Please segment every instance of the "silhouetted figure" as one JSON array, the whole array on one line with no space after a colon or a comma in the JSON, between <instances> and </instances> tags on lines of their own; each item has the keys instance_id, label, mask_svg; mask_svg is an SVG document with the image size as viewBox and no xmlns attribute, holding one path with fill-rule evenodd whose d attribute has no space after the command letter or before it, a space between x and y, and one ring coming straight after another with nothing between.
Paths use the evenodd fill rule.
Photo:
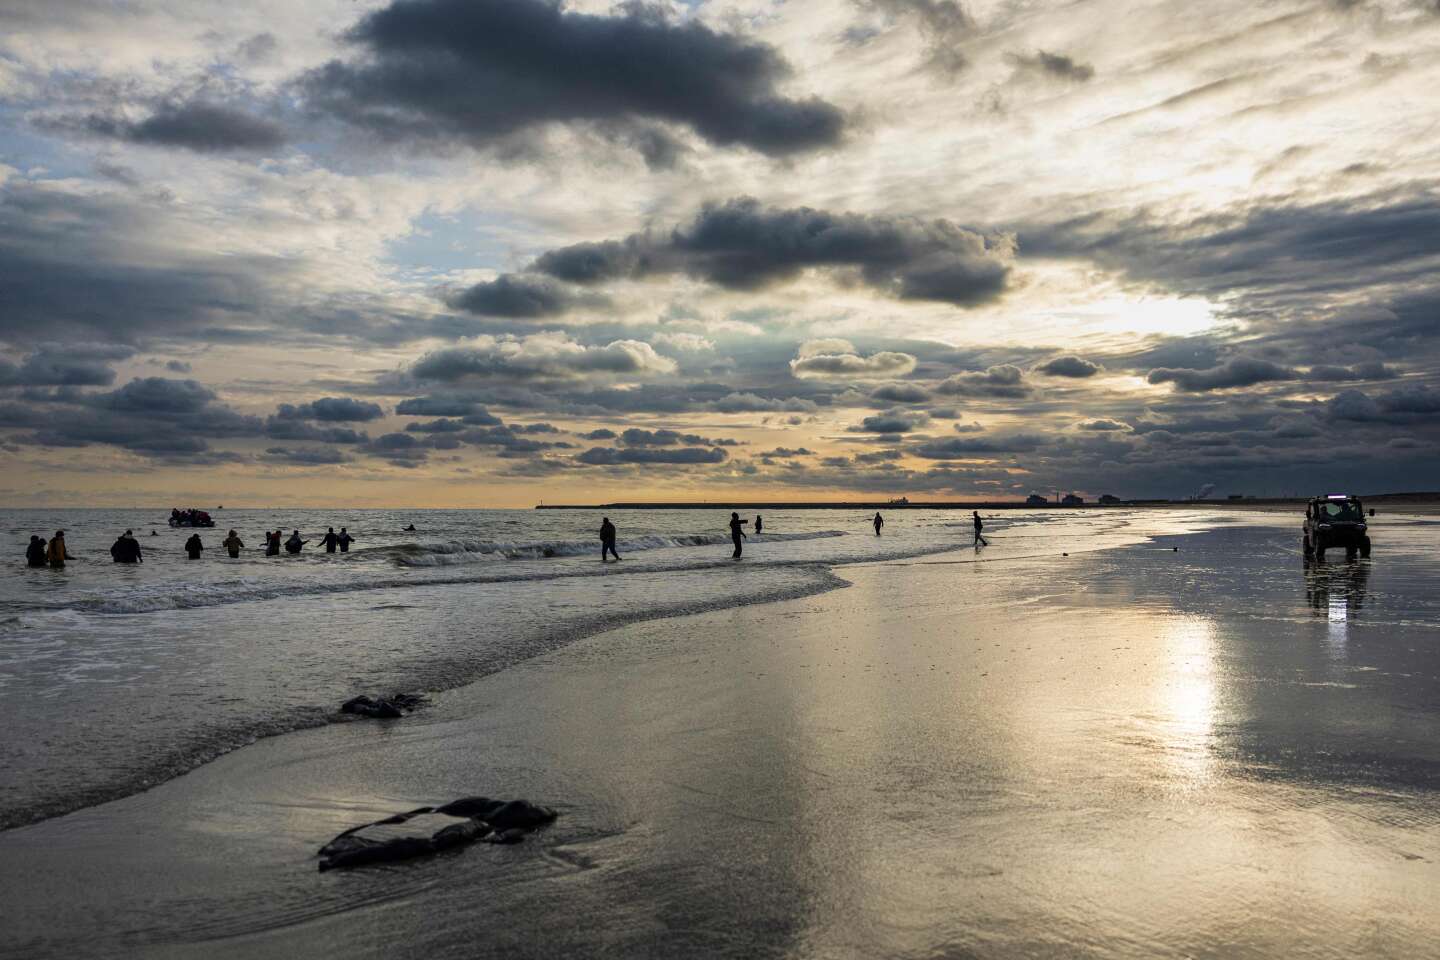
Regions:
<instances>
[{"instance_id":1,"label":"silhouetted figure","mask_svg":"<svg viewBox=\"0 0 1440 960\"><path fill-rule=\"evenodd\" d=\"M327 529L327 534L322 538L322 542L325 548L326 553L335 553L338 543L338 537L335 532L333 526Z\"/></svg>"},{"instance_id":2,"label":"silhouetted figure","mask_svg":"<svg viewBox=\"0 0 1440 960\"><path fill-rule=\"evenodd\" d=\"M132 530L126 530L113 544L110 551L114 562L121 563L138 563L143 562L142 550L138 542L134 537Z\"/></svg>"},{"instance_id":3,"label":"silhouetted figure","mask_svg":"<svg viewBox=\"0 0 1440 960\"><path fill-rule=\"evenodd\" d=\"M356 539L348 534L346 527L342 527L339 535L337 539L339 547L341 553L347 553L350 545Z\"/></svg>"},{"instance_id":4,"label":"silhouetted figure","mask_svg":"<svg viewBox=\"0 0 1440 960\"><path fill-rule=\"evenodd\" d=\"M417 530L412 522L411 524L404 528L404 532L414 532Z\"/></svg>"},{"instance_id":5,"label":"silhouetted figure","mask_svg":"<svg viewBox=\"0 0 1440 960\"><path fill-rule=\"evenodd\" d=\"M239 559L239 550L244 549L244 543L238 536L236 531L232 529L222 544L231 559Z\"/></svg>"},{"instance_id":6,"label":"silhouetted figure","mask_svg":"<svg viewBox=\"0 0 1440 960\"><path fill-rule=\"evenodd\" d=\"M279 530L265 533L266 541L266 545L265 556L277 556L280 551L282 532Z\"/></svg>"},{"instance_id":7,"label":"silhouetted figure","mask_svg":"<svg viewBox=\"0 0 1440 960\"><path fill-rule=\"evenodd\" d=\"M47 546L46 558L50 567L56 569L64 568L67 560L72 558L68 553L66 549L63 530L57 530Z\"/></svg>"},{"instance_id":8,"label":"silhouetted figure","mask_svg":"<svg viewBox=\"0 0 1440 960\"><path fill-rule=\"evenodd\" d=\"M294 530L290 538L285 541L285 548L291 555L300 554L302 547L310 541L302 540L299 534L298 530Z\"/></svg>"},{"instance_id":9,"label":"silhouetted figure","mask_svg":"<svg viewBox=\"0 0 1440 960\"><path fill-rule=\"evenodd\" d=\"M198 533L194 533L185 543L184 548L190 560L197 560L201 559L201 554L204 549L203 543Z\"/></svg>"},{"instance_id":10,"label":"silhouetted figure","mask_svg":"<svg viewBox=\"0 0 1440 960\"><path fill-rule=\"evenodd\" d=\"M748 538L743 529L746 522L738 517L738 513L733 512L729 523L732 539L734 546L733 559L740 559L742 555L742 538Z\"/></svg>"},{"instance_id":11,"label":"silhouetted figure","mask_svg":"<svg viewBox=\"0 0 1440 960\"><path fill-rule=\"evenodd\" d=\"M152 529L150 536L152 537L156 537L158 536L158 532Z\"/></svg>"},{"instance_id":12,"label":"silhouetted figure","mask_svg":"<svg viewBox=\"0 0 1440 960\"><path fill-rule=\"evenodd\" d=\"M602 542L602 564L606 559L608 554L613 555L616 561L621 560L616 549L616 543L617 529L607 517L602 517L602 524L600 530L600 538Z\"/></svg>"},{"instance_id":13,"label":"silhouetted figure","mask_svg":"<svg viewBox=\"0 0 1440 960\"><path fill-rule=\"evenodd\" d=\"M46 563L46 540L36 535L31 535L30 542L26 552L26 559L29 567L44 567Z\"/></svg>"},{"instance_id":14,"label":"silhouetted figure","mask_svg":"<svg viewBox=\"0 0 1440 960\"><path fill-rule=\"evenodd\" d=\"M877 537L881 535L881 529L885 522L878 510L873 519L874 530Z\"/></svg>"},{"instance_id":15,"label":"silhouetted figure","mask_svg":"<svg viewBox=\"0 0 1440 960\"><path fill-rule=\"evenodd\" d=\"M973 516L974 538L974 543L981 545L988 546L988 541L983 537L982 533L983 523L978 511L972 511Z\"/></svg>"},{"instance_id":16,"label":"silhouetted figure","mask_svg":"<svg viewBox=\"0 0 1440 960\"><path fill-rule=\"evenodd\" d=\"M757 536L761 534L763 529L763 521L761 516L757 514L755 519L754 528Z\"/></svg>"}]
</instances>

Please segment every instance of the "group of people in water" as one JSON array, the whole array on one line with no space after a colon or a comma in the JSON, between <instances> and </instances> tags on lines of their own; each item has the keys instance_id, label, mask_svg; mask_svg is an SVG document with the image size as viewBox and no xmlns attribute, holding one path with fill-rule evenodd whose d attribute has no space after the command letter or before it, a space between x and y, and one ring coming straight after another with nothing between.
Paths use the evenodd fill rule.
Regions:
<instances>
[{"instance_id":1,"label":"group of people in water","mask_svg":"<svg viewBox=\"0 0 1440 960\"><path fill-rule=\"evenodd\" d=\"M183 510L173 507L169 521L171 526L178 527L192 526L197 527L213 527L214 523L209 512L192 508Z\"/></svg>"},{"instance_id":2,"label":"group of people in water","mask_svg":"<svg viewBox=\"0 0 1440 960\"><path fill-rule=\"evenodd\" d=\"M58 530L48 542L42 537L32 534L26 553L27 566L63 568L68 560L76 559L66 551L63 530ZM144 552L132 529L126 529L110 547L112 562L127 564L144 563ZM298 554L311 541L301 538L299 530L294 530L289 538L285 540L283 530L265 531L265 556L277 556L283 547L288 554ZM355 539L344 526L338 533L331 526L320 540L327 553L347 553ZM198 531L185 540L183 548L189 560L200 560L206 548ZM231 559L238 559L245 545L235 529L231 529L221 545ZM159 536L153 530L151 536Z\"/></svg>"}]
</instances>

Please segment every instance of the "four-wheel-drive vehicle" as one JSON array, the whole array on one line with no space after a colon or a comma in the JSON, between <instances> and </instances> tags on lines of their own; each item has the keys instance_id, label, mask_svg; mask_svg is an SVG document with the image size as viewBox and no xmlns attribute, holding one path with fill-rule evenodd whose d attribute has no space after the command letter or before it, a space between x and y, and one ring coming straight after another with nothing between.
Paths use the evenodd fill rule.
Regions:
<instances>
[{"instance_id":1,"label":"four-wheel-drive vehicle","mask_svg":"<svg viewBox=\"0 0 1440 960\"><path fill-rule=\"evenodd\" d=\"M1306 556L1322 561L1327 549L1344 548L1348 559L1353 559L1357 553L1363 558L1369 558L1371 550L1365 512L1358 497L1337 494L1312 499L1308 505L1303 528L1303 548Z\"/></svg>"}]
</instances>

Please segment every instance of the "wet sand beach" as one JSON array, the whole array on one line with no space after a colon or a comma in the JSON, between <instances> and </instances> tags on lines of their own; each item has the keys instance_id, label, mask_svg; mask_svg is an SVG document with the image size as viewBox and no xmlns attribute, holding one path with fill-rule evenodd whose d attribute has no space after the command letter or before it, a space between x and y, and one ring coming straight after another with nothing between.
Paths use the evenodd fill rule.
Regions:
<instances>
[{"instance_id":1,"label":"wet sand beach","mask_svg":"<svg viewBox=\"0 0 1440 960\"><path fill-rule=\"evenodd\" d=\"M1153 539L1085 553L1036 530L1031 544L836 567L849 586L810 596L627 625L543 654L436 697L429 708L400 722L334 724L264 740L142 794L0 834L3 956L330 957L442 956L1414 957L1440 954L1440 616L1434 521L1394 519L1377 528L1375 560L1302 565L1292 518L1229 515L1182 526L1156 518ZM342 829L390 813L473 794L524 797L559 809L559 821L515 847L478 846L427 861L318 874L314 849Z\"/></svg>"}]
</instances>

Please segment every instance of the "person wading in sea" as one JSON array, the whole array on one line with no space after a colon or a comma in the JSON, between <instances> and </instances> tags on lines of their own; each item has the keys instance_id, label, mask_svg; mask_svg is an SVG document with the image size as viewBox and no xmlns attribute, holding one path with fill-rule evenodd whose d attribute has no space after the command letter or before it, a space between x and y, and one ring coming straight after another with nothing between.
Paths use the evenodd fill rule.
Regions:
<instances>
[{"instance_id":1,"label":"person wading in sea","mask_svg":"<svg viewBox=\"0 0 1440 960\"><path fill-rule=\"evenodd\" d=\"M189 560L197 560L201 559L201 554L204 549L203 543L198 533L193 533L184 545Z\"/></svg>"},{"instance_id":2,"label":"person wading in sea","mask_svg":"<svg viewBox=\"0 0 1440 960\"><path fill-rule=\"evenodd\" d=\"M282 533L279 529L273 532L266 532L265 536L266 540L266 545L265 556L279 556L282 539Z\"/></svg>"},{"instance_id":3,"label":"person wading in sea","mask_svg":"<svg viewBox=\"0 0 1440 960\"><path fill-rule=\"evenodd\" d=\"M26 553L28 567L44 567L46 563L46 540L36 535L32 535Z\"/></svg>"},{"instance_id":4,"label":"person wading in sea","mask_svg":"<svg viewBox=\"0 0 1440 960\"><path fill-rule=\"evenodd\" d=\"M339 538L335 533L334 527L327 528L327 533L322 540L326 553L334 553L337 547Z\"/></svg>"},{"instance_id":5,"label":"person wading in sea","mask_svg":"<svg viewBox=\"0 0 1440 960\"><path fill-rule=\"evenodd\" d=\"M885 522L878 510L873 519L874 530L877 537L881 535L881 529Z\"/></svg>"},{"instance_id":6,"label":"person wading in sea","mask_svg":"<svg viewBox=\"0 0 1440 960\"><path fill-rule=\"evenodd\" d=\"M742 528L747 521L742 520L738 517L738 513L733 512L729 523L734 549L732 559L740 559L742 556L742 538L749 539Z\"/></svg>"},{"instance_id":7,"label":"person wading in sea","mask_svg":"<svg viewBox=\"0 0 1440 960\"><path fill-rule=\"evenodd\" d=\"M763 521L761 516L757 514L754 524L754 529L758 537L762 533L763 527Z\"/></svg>"},{"instance_id":8,"label":"person wading in sea","mask_svg":"<svg viewBox=\"0 0 1440 960\"><path fill-rule=\"evenodd\" d=\"M350 545L356 539L348 534L346 527L342 527L339 535L337 539L339 547L341 553L347 553Z\"/></svg>"},{"instance_id":9,"label":"person wading in sea","mask_svg":"<svg viewBox=\"0 0 1440 960\"><path fill-rule=\"evenodd\" d=\"M130 564L143 562L143 558L141 548L137 540L133 536L133 530L126 530L113 544L110 551L114 562Z\"/></svg>"},{"instance_id":10,"label":"person wading in sea","mask_svg":"<svg viewBox=\"0 0 1440 960\"><path fill-rule=\"evenodd\" d=\"M46 555L47 561L50 567L56 569L64 569L67 559L74 559L68 553L66 549L63 530L57 530L48 545Z\"/></svg>"},{"instance_id":11,"label":"person wading in sea","mask_svg":"<svg viewBox=\"0 0 1440 960\"><path fill-rule=\"evenodd\" d=\"M232 529L222 544L231 559L238 559L240 550L244 548L244 543L238 536L236 530Z\"/></svg>"},{"instance_id":12,"label":"person wading in sea","mask_svg":"<svg viewBox=\"0 0 1440 960\"><path fill-rule=\"evenodd\" d=\"M617 532L616 528L607 517L602 517L602 524L599 532L602 545L602 564L607 558L607 553L614 556L615 561L621 560L616 549L616 542Z\"/></svg>"},{"instance_id":13,"label":"person wading in sea","mask_svg":"<svg viewBox=\"0 0 1440 960\"><path fill-rule=\"evenodd\" d=\"M294 530L290 538L285 543L285 547L288 553L293 555L300 553L304 545L310 541L301 539L298 530Z\"/></svg>"}]
</instances>

